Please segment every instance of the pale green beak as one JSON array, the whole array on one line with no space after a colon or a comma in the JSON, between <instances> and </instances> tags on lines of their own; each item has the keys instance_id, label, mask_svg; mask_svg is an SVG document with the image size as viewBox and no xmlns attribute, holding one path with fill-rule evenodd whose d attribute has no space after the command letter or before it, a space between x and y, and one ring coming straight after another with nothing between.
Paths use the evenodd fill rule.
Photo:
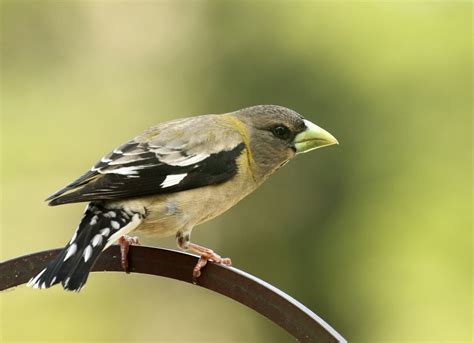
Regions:
<instances>
[{"instance_id":1,"label":"pale green beak","mask_svg":"<svg viewBox=\"0 0 474 343\"><path fill-rule=\"evenodd\" d=\"M306 152L322 147L335 144L339 144L336 138L330 134L330 133L311 122L307 120L304 120L306 126L306 130L300 133L295 137L294 142L295 149L297 154Z\"/></svg>"}]
</instances>

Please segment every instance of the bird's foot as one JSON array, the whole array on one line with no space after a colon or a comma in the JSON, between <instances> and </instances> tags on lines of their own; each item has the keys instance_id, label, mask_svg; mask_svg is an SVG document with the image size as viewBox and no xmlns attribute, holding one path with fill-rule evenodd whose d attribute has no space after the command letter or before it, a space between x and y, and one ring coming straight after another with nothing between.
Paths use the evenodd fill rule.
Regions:
<instances>
[{"instance_id":1,"label":"bird's foot","mask_svg":"<svg viewBox=\"0 0 474 343\"><path fill-rule=\"evenodd\" d=\"M124 235L119 238L118 243L120 245L121 257L121 263L123 270L127 273L129 273L128 252L129 252L130 245L134 244L136 245L140 245L140 243L138 237L132 237Z\"/></svg>"},{"instance_id":2,"label":"bird's foot","mask_svg":"<svg viewBox=\"0 0 474 343\"><path fill-rule=\"evenodd\" d=\"M230 258L223 258L210 249L196 245L197 244L190 243L190 248L194 251L200 254L200 257L198 261L193 270L193 276L192 280L195 285L197 281L201 274L201 269L206 265L209 260L215 263L230 266L233 264Z\"/></svg>"}]
</instances>

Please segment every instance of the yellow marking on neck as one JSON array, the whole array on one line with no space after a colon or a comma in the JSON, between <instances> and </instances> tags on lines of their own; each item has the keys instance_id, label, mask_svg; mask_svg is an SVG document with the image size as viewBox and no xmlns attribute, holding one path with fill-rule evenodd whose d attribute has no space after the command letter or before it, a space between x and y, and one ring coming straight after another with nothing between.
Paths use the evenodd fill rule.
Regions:
<instances>
[{"instance_id":1,"label":"yellow marking on neck","mask_svg":"<svg viewBox=\"0 0 474 343\"><path fill-rule=\"evenodd\" d=\"M234 116L229 114L223 116L237 129L241 136L243 141L246 148L247 161L249 167L250 173L254 181L257 182L255 174L256 167L252 152L250 146L250 140L249 135L244 123Z\"/></svg>"}]
</instances>

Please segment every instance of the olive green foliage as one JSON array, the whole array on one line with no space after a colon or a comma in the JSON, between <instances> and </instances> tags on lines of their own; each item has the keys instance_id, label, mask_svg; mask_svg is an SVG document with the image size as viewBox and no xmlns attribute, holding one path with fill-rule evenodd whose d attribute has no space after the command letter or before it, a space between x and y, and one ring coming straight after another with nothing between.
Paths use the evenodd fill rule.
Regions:
<instances>
[{"instance_id":1,"label":"olive green foliage","mask_svg":"<svg viewBox=\"0 0 474 343\"><path fill-rule=\"evenodd\" d=\"M222 217L195 229L192 240L233 258L234 265L276 285L315 311L352 342L471 341L472 272L472 47L471 42L472 6L470 2L221 2L3 1L1 11L1 95L2 175L1 260L63 245L69 240L82 214L82 204L49 208L42 199L84 172L104 154L152 124L174 118L197 114L225 112L256 104L278 104L292 108L335 135L341 144L300 156L273 176L264 186ZM93 274L82 293L65 293L59 286L44 292L23 287L0 295L2 320L0 328L1 340L35 340L218 341L287 342L292 337L244 306L200 288L161 278L113 273ZM174 248L174 241L143 238L145 243Z\"/></svg>"}]
</instances>

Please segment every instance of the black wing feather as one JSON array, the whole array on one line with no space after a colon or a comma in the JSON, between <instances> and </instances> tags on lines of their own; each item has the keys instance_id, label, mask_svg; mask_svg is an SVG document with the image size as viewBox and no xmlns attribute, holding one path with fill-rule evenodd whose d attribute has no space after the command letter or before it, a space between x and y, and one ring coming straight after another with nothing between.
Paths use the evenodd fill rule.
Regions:
<instances>
[{"instance_id":1,"label":"black wing feather","mask_svg":"<svg viewBox=\"0 0 474 343\"><path fill-rule=\"evenodd\" d=\"M141 161L125 162L117 167L143 166L142 170L137 168L133 175L124 175L112 172L101 174L100 169L108 163L99 161L94 168L60 191L48 198L50 206L70 203L101 200L108 200L123 199L156 194L172 193L224 182L236 175L238 171L237 159L245 148L244 143L240 143L231 150L218 152L210 155L205 159L196 163L184 166L174 166L161 162L157 163L156 155L146 151L140 154ZM163 188L161 185L168 175L187 174L178 184ZM129 148L131 142L115 150L122 153L137 147ZM114 152L105 157L111 160L117 152Z\"/></svg>"}]
</instances>

